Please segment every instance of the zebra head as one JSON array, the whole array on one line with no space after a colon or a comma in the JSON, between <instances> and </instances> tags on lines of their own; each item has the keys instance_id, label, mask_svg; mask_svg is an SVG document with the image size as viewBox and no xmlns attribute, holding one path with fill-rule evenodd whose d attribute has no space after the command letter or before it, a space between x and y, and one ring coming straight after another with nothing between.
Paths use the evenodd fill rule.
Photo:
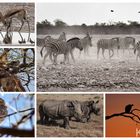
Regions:
<instances>
[{"instance_id":1,"label":"zebra head","mask_svg":"<svg viewBox=\"0 0 140 140\"><path fill-rule=\"evenodd\" d=\"M88 46L89 45L91 48L92 46L92 38L88 33L86 37L85 38Z\"/></svg>"},{"instance_id":2,"label":"zebra head","mask_svg":"<svg viewBox=\"0 0 140 140\"><path fill-rule=\"evenodd\" d=\"M80 39L77 37L75 37L70 39L67 41L67 46L69 46L69 48L74 49L72 48L76 48L80 50L81 52L83 49Z\"/></svg>"},{"instance_id":3,"label":"zebra head","mask_svg":"<svg viewBox=\"0 0 140 140\"><path fill-rule=\"evenodd\" d=\"M116 37L111 39L111 44L113 47L117 47L117 49L120 49L120 41L119 37Z\"/></svg>"},{"instance_id":4,"label":"zebra head","mask_svg":"<svg viewBox=\"0 0 140 140\"><path fill-rule=\"evenodd\" d=\"M82 45L79 39L77 47L81 52L83 49Z\"/></svg>"}]
</instances>

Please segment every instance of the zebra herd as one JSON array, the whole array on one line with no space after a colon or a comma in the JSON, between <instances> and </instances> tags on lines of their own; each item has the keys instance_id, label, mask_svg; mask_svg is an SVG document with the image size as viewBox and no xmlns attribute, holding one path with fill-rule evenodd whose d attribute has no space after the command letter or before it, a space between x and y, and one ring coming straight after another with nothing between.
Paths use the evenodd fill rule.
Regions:
<instances>
[{"instance_id":1,"label":"zebra herd","mask_svg":"<svg viewBox=\"0 0 140 140\"><path fill-rule=\"evenodd\" d=\"M64 60L63 63L69 62L69 56L70 54L72 59L75 63L75 59L73 53L75 48L79 49L81 55L82 49L86 55L88 55L89 47L92 47L92 37L91 37L88 32L85 37L80 39L81 38L75 37L71 38L68 40L66 40L66 35L64 31L58 38L59 39L55 39L50 36L46 36L45 38L41 39L37 38L37 46L41 46L42 47L40 53L42 57L44 51L45 53L43 61L43 64L45 64L45 61L47 57L49 57L52 63L57 64L57 56L61 54L65 55L64 56ZM125 38L117 37L113 37L115 38L107 39L99 39L97 42L97 58L99 58L99 53L101 48L102 52L102 56L105 58L104 54L106 49L107 51L108 49L109 57L110 58L112 58L114 55L114 51L116 48L118 54L119 49L123 49L123 55L126 49L130 50L129 49L131 45L134 50L135 55L136 53L136 59L137 61L139 57L140 59L140 41L136 42L135 38L131 37L123 37ZM42 50L46 49L45 50L45 51Z\"/></svg>"},{"instance_id":2,"label":"zebra herd","mask_svg":"<svg viewBox=\"0 0 140 140\"><path fill-rule=\"evenodd\" d=\"M137 44L135 38L131 37L123 37L125 38L118 37L114 37L116 38L106 39L102 39L98 40L97 45L97 58L99 58L99 52L101 48L102 50L102 54L105 59L104 53L107 48L109 52L109 58L113 57L114 53L114 49L117 49L117 55L120 48L121 49L123 50L123 55L126 49L130 50L128 49L130 49L130 45L133 49L136 49L137 51L137 47L140 47L135 44ZM112 51L112 55L111 53Z\"/></svg>"},{"instance_id":3,"label":"zebra herd","mask_svg":"<svg viewBox=\"0 0 140 140\"><path fill-rule=\"evenodd\" d=\"M88 46L92 46L92 39L88 33L87 34L84 38L81 39L77 37L74 37L66 41L66 37L64 33L62 33L59 37L58 39L55 39L50 36L48 36L43 39L37 39L37 44L38 46L42 46L42 48L40 52L41 56L43 56L43 53L42 53L45 47L46 53L44 56L43 64L44 64L47 57L49 56L50 60L55 64L57 64L57 56L60 54L64 54L64 59L63 63L64 63L68 62L69 64L69 55L71 55L73 61L75 62L75 58L74 57L73 52L75 48L79 49L80 51L84 50L86 52L88 48Z\"/></svg>"}]
</instances>

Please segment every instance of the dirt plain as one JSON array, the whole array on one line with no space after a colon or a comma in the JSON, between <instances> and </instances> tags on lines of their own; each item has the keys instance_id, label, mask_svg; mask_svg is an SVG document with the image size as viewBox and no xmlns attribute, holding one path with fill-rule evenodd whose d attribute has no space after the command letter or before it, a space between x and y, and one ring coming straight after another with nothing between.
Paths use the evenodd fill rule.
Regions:
<instances>
[{"instance_id":1,"label":"dirt plain","mask_svg":"<svg viewBox=\"0 0 140 140\"><path fill-rule=\"evenodd\" d=\"M79 50L75 49L74 54L76 62L74 63L71 59L70 64L63 65L65 64L60 64L63 59L63 55L58 56L58 65L52 65L51 61L47 57L45 65L42 64L43 60L44 59L40 56L40 52L41 48L39 47L38 46L37 53L37 91L42 92L98 92L130 92L128 91L135 92L140 91L140 65L139 61L136 61L136 56L133 50L130 45L130 47L129 51L127 50L123 53L122 49L120 49L118 54L117 55L117 50L114 50L115 54L114 55L111 59L109 59L107 49L105 52L105 59L103 58L101 50L100 52L99 59L97 59L97 41L102 38L123 37L127 36L131 36L136 38L136 41L138 41L140 37L139 35L92 35L92 42L93 46L89 48L89 53L87 56L83 51L81 55L79 55ZM76 36L81 38L84 36L80 35L69 35L67 39L71 38ZM56 38L59 36L53 36ZM44 55L46 54L43 51Z\"/></svg>"}]
</instances>

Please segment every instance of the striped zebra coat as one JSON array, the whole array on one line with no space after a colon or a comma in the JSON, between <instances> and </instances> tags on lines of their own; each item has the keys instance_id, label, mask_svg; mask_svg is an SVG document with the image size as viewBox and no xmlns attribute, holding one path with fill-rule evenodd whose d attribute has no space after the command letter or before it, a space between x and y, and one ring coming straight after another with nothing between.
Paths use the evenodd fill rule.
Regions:
<instances>
[{"instance_id":1,"label":"striped zebra coat","mask_svg":"<svg viewBox=\"0 0 140 140\"><path fill-rule=\"evenodd\" d=\"M140 60L140 41L138 41L135 46L134 50L134 54L136 54L136 60L138 61L139 58Z\"/></svg>"},{"instance_id":2,"label":"striped zebra coat","mask_svg":"<svg viewBox=\"0 0 140 140\"><path fill-rule=\"evenodd\" d=\"M58 38L59 39L55 39L50 36L47 36L44 38L43 39L37 38L37 46L43 46L40 52L41 56L43 56L42 52L47 43L47 42L52 41L59 41L57 42L61 41L59 42L64 41L66 41L66 35L64 32L61 34L60 35ZM50 60L53 62L53 52L51 50L47 50L49 55ZM47 48L46 47L46 49L47 49Z\"/></svg>"},{"instance_id":3,"label":"striped zebra coat","mask_svg":"<svg viewBox=\"0 0 140 140\"><path fill-rule=\"evenodd\" d=\"M88 33L84 38L80 39L84 52L84 53L88 55L89 50L89 46L92 47L92 38ZM81 55L81 52L80 53Z\"/></svg>"},{"instance_id":4,"label":"striped zebra coat","mask_svg":"<svg viewBox=\"0 0 140 140\"><path fill-rule=\"evenodd\" d=\"M62 32L62 35L61 33L58 39L58 40L62 41L66 41L66 33L64 32Z\"/></svg>"},{"instance_id":5,"label":"striped zebra coat","mask_svg":"<svg viewBox=\"0 0 140 140\"><path fill-rule=\"evenodd\" d=\"M99 52L101 48L102 50L102 54L105 60L105 58L104 53L106 49L109 51L109 58L113 57L114 53L114 49L116 48L119 49L120 48L119 43L119 38L115 37L117 38L107 39L102 39L98 40L97 45L97 58L99 58ZM112 51L112 55L111 53Z\"/></svg>"},{"instance_id":6,"label":"striped zebra coat","mask_svg":"<svg viewBox=\"0 0 140 140\"><path fill-rule=\"evenodd\" d=\"M67 60L69 63L69 54L70 54L73 60L74 61L75 61L73 53L74 49L77 48L81 51L82 50L83 50L81 43L79 38L73 38L69 39L67 42L61 41L49 40L42 49L42 52L44 47L45 47L47 51L47 52L44 57L43 63L45 64L45 60L49 55L51 52L54 58L53 63L56 64L57 64L57 56L60 54L64 54L64 64Z\"/></svg>"},{"instance_id":7,"label":"striped zebra coat","mask_svg":"<svg viewBox=\"0 0 140 140\"><path fill-rule=\"evenodd\" d=\"M123 38L119 38L120 45L120 49L122 49L124 54L125 50L130 50L130 46L133 46L131 47L135 48L135 44L136 42L135 38L131 37L127 37Z\"/></svg>"}]
</instances>

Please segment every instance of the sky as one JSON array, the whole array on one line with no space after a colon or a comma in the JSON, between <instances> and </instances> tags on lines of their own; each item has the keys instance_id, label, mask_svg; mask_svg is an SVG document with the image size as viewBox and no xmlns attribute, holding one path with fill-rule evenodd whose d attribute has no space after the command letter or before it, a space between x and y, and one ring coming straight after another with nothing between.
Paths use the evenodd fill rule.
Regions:
<instances>
[{"instance_id":1,"label":"sky","mask_svg":"<svg viewBox=\"0 0 140 140\"><path fill-rule=\"evenodd\" d=\"M27 96L29 95L21 94L22 95L18 96L20 94L16 94L10 93L9 94L3 93L4 94L0 93L0 98L2 98L5 102L8 107L8 114L10 114L17 111L15 110L18 109L18 111L28 109L32 107L34 107L34 99L30 100ZM17 114L10 117L10 121L9 123L9 118L8 116L5 120L4 118L4 121L0 123L0 127L12 127L12 124L16 124L17 120L21 120L19 119L25 114L23 113L17 113ZM27 121L27 122L20 125L19 128L27 129L31 129L31 125L30 121ZM16 104L15 102L15 98L17 102Z\"/></svg>"},{"instance_id":2,"label":"sky","mask_svg":"<svg viewBox=\"0 0 140 140\"><path fill-rule=\"evenodd\" d=\"M60 19L67 23L68 25L72 25L76 24L76 25L84 23L88 25L92 25L96 23L97 22L101 23L102 22L116 22L120 21L127 22L128 20L135 21L140 21L140 13L137 12L140 11L140 3L38 3L37 6L38 11L37 12L37 21L39 22L45 19L47 19L52 22L56 19ZM114 13L110 12L110 10L114 10Z\"/></svg>"},{"instance_id":3,"label":"sky","mask_svg":"<svg viewBox=\"0 0 140 140\"><path fill-rule=\"evenodd\" d=\"M109 137L136 137L136 127L139 131L140 129L140 124L135 123L135 122L128 118L122 117L118 116L120 117L115 117L108 120L106 120L106 136ZM115 113L119 113L124 112L126 104L134 104L134 108L140 109L140 94L109 94L107 95L106 96L106 115L111 115Z\"/></svg>"}]
</instances>

